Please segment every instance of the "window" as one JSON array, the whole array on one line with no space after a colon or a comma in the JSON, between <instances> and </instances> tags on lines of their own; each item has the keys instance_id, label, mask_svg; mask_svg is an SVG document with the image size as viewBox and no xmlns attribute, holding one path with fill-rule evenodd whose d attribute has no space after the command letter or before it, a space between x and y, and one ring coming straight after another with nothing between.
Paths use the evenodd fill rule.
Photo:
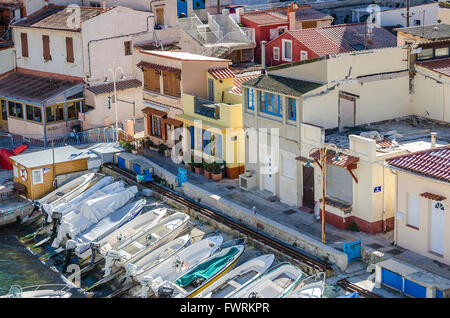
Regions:
<instances>
[{"instance_id":1,"label":"window","mask_svg":"<svg viewBox=\"0 0 450 318\"><path fill-rule=\"evenodd\" d=\"M171 96L177 97L181 97L180 80L180 74L178 73L163 72L163 88L164 94Z\"/></svg>"},{"instance_id":2,"label":"window","mask_svg":"<svg viewBox=\"0 0 450 318\"><path fill-rule=\"evenodd\" d=\"M82 106L83 102L81 101L77 102L69 103L67 105L67 119L70 120L78 119L78 113L80 109L80 106L82 110L83 104Z\"/></svg>"},{"instance_id":3,"label":"window","mask_svg":"<svg viewBox=\"0 0 450 318\"><path fill-rule=\"evenodd\" d=\"M276 28L272 29L270 29L269 40L269 41L274 39L275 38L279 35L278 33L278 29Z\"/></svg>"},{"instance_id":4,"label":"window","mask_svg":"<svg viewBox=\"0 0 450 318\"><path fill-rule=\"evenodd\" d=\"M47 61L53 59L51 58L50 49L50 45L49 36L47 35L42 35L43 47L43 59Z\"/></svg>"},{"instance_id":5,"label":"window","mask_svg":"<svg viewBox=\"0 0 450 318\"><path fill-rule=\"evenodd\" d=\"M164 25L164 9L162 8L156 8L156 24L159 25Z\"/></svg>"},{"instance_id":6,"label":"window","mask_svg":"<svg viewBox=\"0 0 450 318\"><path fill-rule=\"evenodd\" d=\"M448 56L449 54L449 48L447 47L443 47L445 48L436 48L435 51L435 56L438 57Z\"/></svg>"},{"instance_id":7,"label":"window","mask_svg":"<svg viewBox=\"0 0 450 318\"><path fill-rule=\"evenodd\" d=\"M285 61L292 61L292 41L283 39L282 42L282 59Z\"/></svg>"},{"instance_id":8,"label":"window","mask_svg":"<svg viewBox=\"0 0 450 318\"><path fill-rule=\"evenodd\" d=\"M294 98L288 98L288 119L291 120L295 121L296 119L296 102Z\"/></svg>"},{"instance_id":9,"label":"window","mask_svg":"<svg viewBox=\"0 0 450 318\"><path fill-rule=\"evenodd\" d=\"M283 169L282 170L283 176L288 178L293 179L295 178L295 160L283 157L282 161L282 165Z\"/></svg>"},{"instance_id":10,"label":"window","mask_svg":"<svg viewBox=\"0 0 450 318\"><path fill-rule=\"evenodd\" d=\"M33 184L42 184L43 182L43 170L42 168L40 169L32 170L32 176Z\"/></svg>"},{"instance_id":11,"label":"window","mask_svg":"<svg viewBox=\"0 0 450 318\"><path fill-rule=\"evenodd\" d=\"M306 51L300 51L300 59L301 61L309 59L308 58L308 52Z\"/></svg>"},{"instance_id":12,"label":"window","mask_svg":"<svg viewBox=\"0 0 450 318\"><path fill-rule=\"evenodd\" d=\"M422 49L422 50L418 55L418 60L422 60L429 59L433 57L433 49L431 48L427 49Z\"/></svg>"},{"instance_id":13,"label":"window","mask_svg":"<svg viewBox=\"0 0 450 318\"><path fill-rule=\"evenodd\" d=\"M13 167L13 175L16 179L17 178L19 177L18 172L18 168L15 164Z\"/></svg>"},{"instance_id":14,"label":"window","mask_svg":"<svg viewBox=\"0 0 450 318\"><path fill-rule=\"evenodd\" d=\"M252 89L247 89L247 105L248 109L254 110L254 90Z\"/></svg>"},{"instance_id":15,"label":"window","mask_svg":"<svg viewBox=\"0 0 450 318\"><path fill-rule=\"evenodd\" d=\"M279 51L280 53L279 47L274 47L273 50L273 58L275 61L279 61Z\"/></svg>"},{"instance_id":16,"label":"window","mask_svg":"<svg viewBox=\"0 0 450 318\"><path fill-rule=\"evenodd\" d=\"M0 120L6 121L8 117L7 111L7 107L6 102L5 100L0 100L1 108L0 106L1 113L0 111L1 116Z\"/></svg>"},{"instance_id":17,"label":"window","mask_svg":"<svg viewBox=\"0 0 450 318\"><path fill-rule=\"evenodd\" d=\"M100 5L100 2L95 2L91 1L90 4L91 7L98 7L99 9Z\"/></svg>"},{"instance_id":18,"label":"window","mask_svg":"<svg viewBox=\"0 0 450 318\"><path fill-rule=\"evenodd\" d=\"M64 120L64 106L62 105L53 105L55 106L50 106L46 107L46 122L48 123L60 121Z\"/></svg>"},{"instance_id":19,"label":"window","mask_svg":"<svg viewBox=\"0 0 450 318\"><path fill-rule=\"evenodd\" d=\"M143 70L144 80L144 88L150 91L160 93L160 71L153 69L148 68L144 68Z\"/></svg>"},{"instance_id":20,"label":"window","mask_svg":"<svg viewBox=\"0 0 450 318\"><path fill-rule=\"evenodd\" d=\"M278 35L280 35L284 33L287 29L287 26L282 26L284 27L279 27L278 30Z\"/></svg>"},{"instance_id":21,"label":"window","mask_svg":"<svg viewBox=\"0 0 450 318\"><path fill-rule=\"evenodd\" d=\"M414 228L419 228L419 213L420 197L416 195L408 194L407 219L407 225L408 225Z\"/></svg>"},{"instance_id":22,"label":"window","mask_svg":"<svg viewBox=\"0 0 450 318\"><path fill-rule=\"evenodd\" d=\"M417 26L421 25L421 20L417 20L416 18L415 23L416 27Z\"/></svg>"},{"instance_id":23,"label":"window","mask_svg":"<svg viewBox=\"0 0 450 318\"><path fill-rule=\"evenodd\" d=\"M151 115L151 135L156 137L161 138L162 136L161 122L161 118L156 116Z\"/></svg>"},{"instance_id":24,"label":"window","mask_svg":"<svg viewBox=\"0 0 450 318\"><path fill-rule=\"evenodd\" d=\"M281 106L281 99L280 95L276 95L272 93L264 92L260 92L260 111L264 113L266 113L280 117L281 117L281 112L280 114Z\"/></svg>"},{"instance_id":25,"label":"window","mask_svg":"<svg viewBox=\"0 0 450 318\"><path fill-rule=\"evenodd\" d=\"M22 57L28 57L28 46L27 33L21 33L21 43L22 53Z\"/></svg>"},{"instance_id":26,"label":"window","mask_svg":"<svg viewBox=\"0 0 450 318\"><path fill-rule=\"evenodd\" d=\"M26 117L28 121L32 121L40 123L42 122L42 112L41 107L30 105L26 105Z\"/></svg>"},{"instance_id":27,"label":"window","mask_svg":"<svg viewBox=\"0 0 450 318\"><path fill-rule=\"evenodd\" d=\"M69 63L74 63L74 55L73 42L73 38L71 37L66 37L66 61Z\"/></svg>"},{"instance_id":28,"label":"window","mask_svg":"<svg viewBox=\"0 0 450 318\"><path fill-rule=\"evenodd\" d=\"M132 51L131 48L132 42L130 41L125 41L124 44L125 56L127 56L132 55Z\"/></svg>"},{"instance_id":29,"label":"window","mask_svg":"<svg viewBox=\"0 0 450 318\"><path fill-rule=\"evenodd\" d=\"M341 200L350 204L354 203L353 202L353 183L354 181L351 175L347 169L336 165L328 164L326 167L326 192L329 197L336 199Z\"/></svg>"},{"instance_id":30,"label":"window","mask_svg":"<svg viewBox=\"0 0 450 318\"><path fill-rule=\"evenodd\" d=\"M8 101L9 116L23 119L24 118L23 113L23 105L20 103L15 102L11 101Z\"/></svg>"}]
</instances>

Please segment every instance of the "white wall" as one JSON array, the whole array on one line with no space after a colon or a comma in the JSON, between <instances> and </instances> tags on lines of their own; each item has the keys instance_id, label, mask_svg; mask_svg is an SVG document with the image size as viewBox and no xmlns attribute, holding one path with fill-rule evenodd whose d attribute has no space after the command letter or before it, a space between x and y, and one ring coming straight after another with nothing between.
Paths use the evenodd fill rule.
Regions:
<instances>
[{"instance_id":1,"label":"white wall","mask_svg":"<svg viewBox=\"0 0 450 318\"><path fill-rule=\"evenodd\" d=\"M439 5L437 1L433 3L423 5L410 7L410 14L414 14L410 19L410 26L415 26L415 20L419 20L421 21L420 25L436 24L438 19L438 13ZM399 8L401 9L396 9L384 11L380 13L380 22L381 26L392 26L400 24L401 25L406 26L406 19L401 15L406 13L406 8ZM424 18L423 14L423 10L425 10L425 23L423 23Z\"/></svg>"},{"instance_id":2,"label":"white wall","mask_svg":"<svg viewBox=\"0 0 450 318\"><path fill-rule=\"evenodd\" d=\"M0 75L10 71L14 69L15 65L14 60L14 49L12 46L11 48L0 50Z\"/></svg>"},{"instance_id":3,"label":"white wall","mask_svg":"<svg viewBox=\"0 0 450 318\"><path fill-rule=\"evenodd\" d=\"M46 0L25 0L22 2L24 2L26 9L26 10L27 15L30 15L35 12L39 10L48 4L44 1Z\"/></svg>"}]
</instances>

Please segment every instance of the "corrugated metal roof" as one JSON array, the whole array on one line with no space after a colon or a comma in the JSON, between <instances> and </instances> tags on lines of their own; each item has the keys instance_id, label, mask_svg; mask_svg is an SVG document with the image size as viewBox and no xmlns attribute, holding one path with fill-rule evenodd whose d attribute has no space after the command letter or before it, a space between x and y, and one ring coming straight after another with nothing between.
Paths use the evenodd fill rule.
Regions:
<instances>
[{"instance_id":1,"label":"corrugated metal roof","mask_svg":"<svg viewBox=\"0 0 450 318\"><path fill-rule=\"evenodd\" d=\"M28 74L27 73L15 72L1 79L0 80L0 95L6 97L27 100L36 103L41 103L48 99L57 95L73 87L81 84L81 81L66 80L49 77L40 76Z\"/></svg>"},{"instance_id":2,"label":"corrugated metal roof","mask_svg":"<svg viewBox=\"0 0 450 318\"><path fill-rule=\"evenodd\" d=\"M208 74L209 73L216 79L220 79L231 78L235 77L235 74L228 68L215 68L217 69L212 69L208 70Z\"/></svg>"},{"instance_id":3,"label":"corrugated metal roof","mask_svg":"<svg viewBox=\"0 0 450 318\"><path fill-rule=\"evenodd\" d=\"M257 77L246 81L243 85L260 89L266 90L271 92L284 94L290 96L301 96L305 93L315 89L323 85L322 84L306 81L294 79L273 75L261 75Z\"/></svg>"},{"instance_id":4,"label":"corrugated metal roof","mask_svg":"<svg viewBox=\"0 0 450 318\"><path fill-rule=\"evenodd\" d=\"M86 87L89 92L90 91L96 95L112 92L114 91L114 84L112 83L108 83L99 85L93 86ZM139 80L133 79L129 80L126 80L117 82L116 85L116 89L119 90L124 90L132 88L140 87L143 85L142 84Z\"/></svg>"},{"instance_id":5,"label":"corrugated metal roof","mask_svg":"<svg viewBox=\"0 0 450 318\"><path fill-rule=\"evenodd\" d=\"M31 168L43 166L53 164L53 158L52 149L42 151L26 153L11 157L11 159L15 161L23 166L27 168ZM55 163L67 162L82 159L89 158L97 155L87 152L85 151L79 150L71 146L66 146L62 147L54 148Z\"/></svg>"},{"instance_id":6,"label":"corrugated metal roof","mask_svg":"<svg viewBox=\"0 0 450 318\"><path fill-rule=\"evenodd\" d=\"M404 170L430 177L447 182L450 182L450 145L429 149L422 151L413 153L396 157L386 160L387 163L392 166Z\"/></svg>"}]
</instances>

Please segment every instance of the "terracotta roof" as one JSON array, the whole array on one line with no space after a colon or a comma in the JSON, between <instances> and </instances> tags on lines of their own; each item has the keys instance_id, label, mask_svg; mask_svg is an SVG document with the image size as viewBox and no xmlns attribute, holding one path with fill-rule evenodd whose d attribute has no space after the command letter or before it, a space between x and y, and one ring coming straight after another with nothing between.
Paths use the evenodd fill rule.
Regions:
<instances>
[{"instance_id":1,"label":"terracotta roof","mask_svg":"<svg viewBox=\"0 0 450 318\"><path fill-rule=\"evenodd\" d=\"M296 21L320 20L327 19L333 19L333 17L329 15L317 10L310 7L301 7L296 11L295 16ZM280 17L284 17L286 19L287 14L287 10L276 10L274 15L280 15Z\"/></svg>"},{"instance_id":2,"label":"terracotta roof","mask_svg":"<svg viewBox=\"0 0 450 318\"><path fill-rule=\"evenodd\" d=\"M446 76L450 76L450 58L444 58L446 59L441 59L417 63L417 65L424 67Z\"/></svg>"},{"instance_id":3,"label":"terracotta roof","mask_svg":"<svg viewBox=\"0 0 450 318\"><path fill-rule=\"evenodd\" d=\"M156 64L141 61L136 65L139 67L145 67L167 72L174 73L181 73L181 69L179 69L167 66Z\"/></svg>"},{"instance_id":4,"label":"terracotta roof","mask_svg":"<svg viewBox=\"0 0 450 318\"><path fill-rule=\"evenodd\" d=\"M215 68L217 69L212 69L208 70L208 74L209 73L216 79L223 79L228 78L232 78L236 75L228 68Z\"/></svg>"},{"instance_id":5,"label":"terracotta roof","mask_svg":"<svg viewBox=\"0 0 450 318\"><path fill-rule=\"evenodd\" d=\"M255 75L243 76L236 76L234 79L233 83L233 87L229 92L233 94L240 95L241 95L241 88L243 83L249 80L257 77L261 75L262 74L253 74Z\"/></svg>"},{"instance_id":6,"label":"terracotta roof","mask_svg":"<svg viewBox=\"0 0 450 318\"><path fill-rule=\"evenodd\" d=\"M427 192L423 193L421 193L420 196L436 201L442 201L446 199L446 197L440 195L434 194Z\"/></svg>"},{"instance_id":7,"label":"terracotta roof","mask_svg":"<svg viewBox=\"0 0 450 318\"><path fill-rule=\"evenodd\" d=\"M75 31L80 31L81 29L74 25L67 24L73 14L72 10L66 10L67 7L63 6L50 6L42 9L23 19L21 19L11 25L15 26L28 27ZM94 17L103 13L102 9L89 7L79 7L80 11L80 24Z\"/></svg>"},{"instance_id":8,"label":"terracotta roof","mask_svg":"<svg viewBox=\"0 0 450 318\"><path fill-rule=\"evenodd\" d=\"M388 139L390 138L384 137L384 139L380 141L376 141L377 146L379 146L379 148L388 148L392 146L392 140Z\"/></svg>"},{"instance_id":9,"label":"terracotta roof","mask_svg":"<svg viewBox=\"0 0 450 318\"><path fill-rule=\"evenodd\" d=\"M327 153L327 164L331 164L342 167L346 168L347 167L358 162L359 158L341 153L339 153L339 160L337 161L334 160L336 156L336 152L332 150L328 150ZM318 150L311 154L312 158L317 160L320 161L320 153Z\"/></svg>"},{"instance_id":10,"label":"terracotta roof","mask_svg":"<svg viewBox=\"0 0 450 318\"><path fill-rule=\"evenodd\" d=\"M243 18L248 20L259 25L283 24L284 24L288 23L286 19L275 15L265 11L258 11L256 12L251 12L245 13L241 16L241 20Z\"/></svg>"},{"instance_id":11,"label":"terracotta roof","mask_svg":"<svg viewBox=\"0 0 450 318\"><path fill-rule=\"evenodd\" d=\"M386 160L387 163L392 166L404 170L430 177L443 181L450 182L450 145L433 148L422 151L396 157Z\"/></svg>"},{"instance_id":12,"label":"terracotta roof","mask_svg":"<svg viewBox=\"0 0 450 318\"><path fill-rule=\"evenodd\" d=\"M287 33L303 44L318 55L318 56L322 56L330 54L335 54L346 51L341 45L333 41L325 36L321 34L317 28L312 28L308 29L287 31Z\"/></svg>"},{"instance_id":13,"label":"terracotta roof","mask_svg":"<svg viewBox=\"0 0 450 318\"><path fill-rule=\"evenodd\" d=\"M90 86L86 89L97 95L112 92L114 91L114 84L112 83L107 83L105 84L98 85L94 86ZM116 89L119 90L124 90L132 88L141 87L142 85L141 81L134 79L130 79L132 80L126 80L117 82L116 85Z\"/></svg>"},{"instance_id":14,"label":"terracotta roof","mask_svg":"<svg viewBox=\"0 0 450 318\"><path fill-rule=\"evenodd\" d=\"M167 115L167 112L164 112L154 108L148 107L144 107L146 108L142 109L142 112L149 115L153 115L159 117L163 117Z\"/></svg>"},{"instance_id":15,"label":"terracotta roof","mask_svg":"<svg viewBox=\"0 0 450 318\"><path fill-rule=\"evenodd\" d=\"M41 76L18 72L16 72L5 77L0 80L0 96L21 99L33 102L41 103L48 99L57 95L75 86L82 84L82 81L66 80L51 77Z\"/></svg>"}]
</instances>

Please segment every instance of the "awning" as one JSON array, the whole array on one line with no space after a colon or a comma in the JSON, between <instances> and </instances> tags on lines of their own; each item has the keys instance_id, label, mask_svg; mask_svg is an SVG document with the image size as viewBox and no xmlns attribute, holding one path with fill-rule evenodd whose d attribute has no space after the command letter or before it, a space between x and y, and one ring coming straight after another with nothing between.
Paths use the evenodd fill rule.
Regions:
<instances>
[{"instance_id":1,"label":"awning","mask_svg":"<svg viewBox=\"0 0 450 318\"><path fill-rule=\"evenodd\" d=\"M328 150L327 153L327 164L331 164L342 167L346 168L355 164L359 161L359 158L348 155L341 153L339 153L339 160L337 161L334 160L336 156L336 152L332 150ZM318 161L320 160L320 153L318 150L311 154L312 158Z\"/></svg>"},{"instance_id":2,"label":"awning","mask_svg":"<svg viewBox=\"0 0 450 318\"><path fill-rule=\"evenodd\" d=\"M434 194L427 192L423 193L421 193L420 196L436 201L442 201L446 199L446 197L440 195Z\"/></svg>"},{"instance_id":3,"label":"awning","mask_svg":"<svg viewBox=\"0 0 450 318\"><path fill-rule=\"evenodd\" d=\"M148 115L151 115L159 117L163 117L167 115L167 113L150 107L145 107L147 108L142 109L142 112Z\"/></svg>"},{"instance_id":4,"label":"awning","mask_svg":"<svg viewBox=\"0 0 450 318\"><path fill-rule=\"evenodd\" d=\"M216 79L220 79L231 78L235 77L235 74L228 68L218 68L216 69L212 69L208 70L208 74L209 73Z\"/></svg>"},{"instance_id":5,"label":"awning","mask_svg":"<svg viewBox=\"0 0 450 318\"><path fill-rule=\"evenodd\" d=\"M165 119L165 123L171 125L175 127L179 127L183 126L183 122L179 120L169 117Z\"/></svg>"},{"instance_id":6,"label":"awning","mask_svg":"<svg viewBox=\"0 0 450 318\"><path fill-rule=\"evenodd\" d=\"M174 73L181 73L181 69L179 69L167 66L140 61L137 65L137 66L141 68L144 67L153 69L165 72Z\"/></svg>"}]
</instances>

